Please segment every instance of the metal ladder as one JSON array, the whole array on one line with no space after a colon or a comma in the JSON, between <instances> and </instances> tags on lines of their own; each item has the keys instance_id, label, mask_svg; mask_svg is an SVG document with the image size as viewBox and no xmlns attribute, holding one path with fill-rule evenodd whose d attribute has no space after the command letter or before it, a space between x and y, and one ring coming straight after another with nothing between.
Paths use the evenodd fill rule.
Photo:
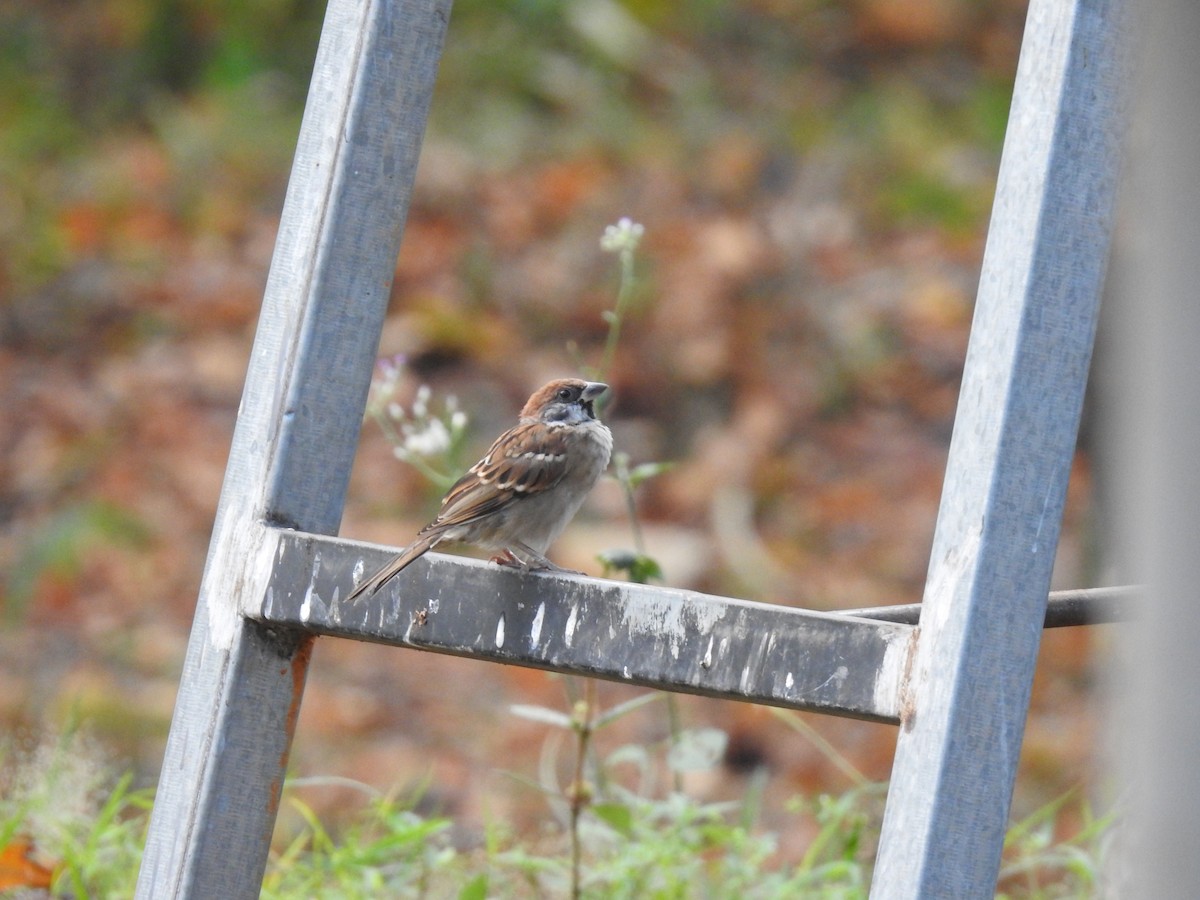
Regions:
<instances>
[{"instance_id":1,"label":"metal ladder","mask_svg":"<svg viewBox=\"0 0 1200 900\"><path fill-rule=\"evenodd\" d=\"M313 642L318 634L358 639L607 678L660 688L897 723L900 732L872 892L874 898L993 896L1106 269L1117 170L1122 72L1118 0L1031 0L919 625L787 608L655 587L553 575L525 576L473 561L430 555L368 604L343 604L357 576L382 564L392 550L336 538L450 8L450 0L330 0L213 533L138 884L138 898L255 898L259 892Z\"/></svg>"}]
</instances>

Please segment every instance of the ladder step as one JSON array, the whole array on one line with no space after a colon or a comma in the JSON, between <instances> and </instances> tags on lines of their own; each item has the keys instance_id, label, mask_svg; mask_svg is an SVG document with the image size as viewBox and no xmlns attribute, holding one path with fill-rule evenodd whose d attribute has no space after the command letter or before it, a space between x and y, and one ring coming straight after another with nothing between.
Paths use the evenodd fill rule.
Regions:
<instances>
[{"instance_id":1,"label":"ladder step","mask_svg":"<svg viewBox=\"0 0 1200 900\"><path fill-rule=\"evenodd\" d=\"M899 693L914 633L912 626L706 595L690 591L551 573L524 573L475 560L429 553L368 600L344 602L356 583L390 559L395 549L288 530L274 530L274 571L261 603L243 613L262 622L322 634L590 676L649 687L893 723L899 720Z\"/></svg>"}]
</instances>

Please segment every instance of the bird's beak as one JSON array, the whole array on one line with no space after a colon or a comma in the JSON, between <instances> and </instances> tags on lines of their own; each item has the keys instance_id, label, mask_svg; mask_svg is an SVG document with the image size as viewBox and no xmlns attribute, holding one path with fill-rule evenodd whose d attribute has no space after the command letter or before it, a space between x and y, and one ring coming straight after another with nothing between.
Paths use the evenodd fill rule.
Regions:
<instances>
[{"instance_id":1,"label":"bird's beak","mask_svg":"<svg viewBox=\"0 0 1200 900\"><path fill-rule=\"evenodd\" d=\"M595 419L596 416L593 404L594 400L606 392L608 388L607 384L598 382L587 382L582 392L580 399L582 407L590 418Z\"/></svg>"},{"instance_id":2,"label":"bird's beak","mask_svg":"<svg viewBox=\"0 0 1200 900\"><path fill-rule=\"evenodd\" d=\"M608 384L597 382L588 382L582 392L581 397L586 402L593 401L608 390Z\"/></svg>"}]
</instances>

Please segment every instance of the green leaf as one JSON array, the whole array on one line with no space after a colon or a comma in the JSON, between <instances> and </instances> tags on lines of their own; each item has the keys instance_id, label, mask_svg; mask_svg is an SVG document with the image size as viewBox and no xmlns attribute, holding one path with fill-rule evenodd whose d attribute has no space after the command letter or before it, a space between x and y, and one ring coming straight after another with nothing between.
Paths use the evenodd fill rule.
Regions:
<instances>
[{"instance_id":1,"label":"green leaf","mask_svg":"<svg viewBox=\"0 0 1200 900\"><path fill-rule=\"evenodd\" d=\"M663 580L664 576L660 565L655 559L628 549L620 548L613 548L597 554L596 558L604 568L605 576L614 571L625 573L631 582L646 584L650 579Z\"/></svg>"},{"instance_id":2,"label":"green leaf","mask_svg":"<svg viewBox=\"0 0 1200 900\"><path fill-rule=\"evenodd\" d=\"M613 548L601 552L596 555L596 559L604 566L606 572L611 571L629 572L637 561L637 555L634 551L622 548Z\"/></svg>"},{"instance_id":3,"label":"green leaf","mask_svg":"<svg viewBox=\"0 0 1200 900\"><path fill-rule=\"evenodd\" d=\"M486 900L487 896L488 882L486 874L481 873L465 885L460 891L458 895L458 900Z\"/></svg>"},{"instance_id":4,"label":"green leaf","mask_svg":"<svg viewBox=\"0 0 1200 900\"><path fill-rule=\"evenodd\" d=\"M644 584L653 579L661 581L665 578L661 567L655 559L644 555L638 555L629 572L631 581Z\"/></svg>"},{"instance_id":5,"label":"green leaf","mask_svg":"<svg viewBox=\"0 0 1200 900\"><path fill-rule=\"evenodd\" d=\"M635 488L645 481L671 470L675 466L674 462L668 461L643 463L636 466L628 473L628 482L631 488Z\"/></svg>"},{"instance_id":6,"label":"green leaf","mask_svg":"<svg viewBox=\"0 0 1200 900\"><path fill-rule=\"evenodd\" d=\"M612 803L597 804L590 807L591 812L621 835L628 837L632 835L633 823L633 814L631 809L624 804Z\"/></svg>"}]
</instances>

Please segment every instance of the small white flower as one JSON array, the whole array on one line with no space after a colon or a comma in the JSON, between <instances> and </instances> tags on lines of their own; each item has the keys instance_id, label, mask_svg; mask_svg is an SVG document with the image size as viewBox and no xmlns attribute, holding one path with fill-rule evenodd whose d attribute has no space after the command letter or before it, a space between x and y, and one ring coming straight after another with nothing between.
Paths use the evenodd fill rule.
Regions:
<instances>
[{"instance_id":1,"label":"small white flower","mask_svg":"<svg viewBox=\"0 0 1200 900\"><path fill-rule=\"evenodd\" d=\"M398 356L380 358L377 362L374 376L370 386L366 410L367 416L378 416L387 415L395 419L397 407L393 399L397 392L403 373L404 356Z\"/></svg>"},{"instance_id":2,"label":"small white flower","mask_svg":"<svg viewBox=\"0 0 1200 900\"><path fill-rule=\"evenodd\" d=\"M429 458L438 456L448 450L451 442L451 436L444 423L439 419L429 419L421 430L413 429L406 429L404 447L409 453Z\"/></svg>"},{"instance_id":3,"label":"small white flower","mask_svg":"<svg viewBox=\"0 0 1200 900\"><path fill-rule=\"evenodd\" d=\"M414 418L421 419L426 417L428 413L428 403L432 393L431 389L427 384L423 384L418 387L412 408Z\"/></svg>"},{"instance_id":4,"label":"small white flower","mask_svg":"<svg viewBox=\"0 0 1200 900\"><path fill-rule=\"evenodd\" d=\"M645 230L642 224L634 222L628 217L623 217L614 225L610 225L606 227L600 242L602 250L609 252L634 252L644 234Z\"/></svg>"}]
</instances>

